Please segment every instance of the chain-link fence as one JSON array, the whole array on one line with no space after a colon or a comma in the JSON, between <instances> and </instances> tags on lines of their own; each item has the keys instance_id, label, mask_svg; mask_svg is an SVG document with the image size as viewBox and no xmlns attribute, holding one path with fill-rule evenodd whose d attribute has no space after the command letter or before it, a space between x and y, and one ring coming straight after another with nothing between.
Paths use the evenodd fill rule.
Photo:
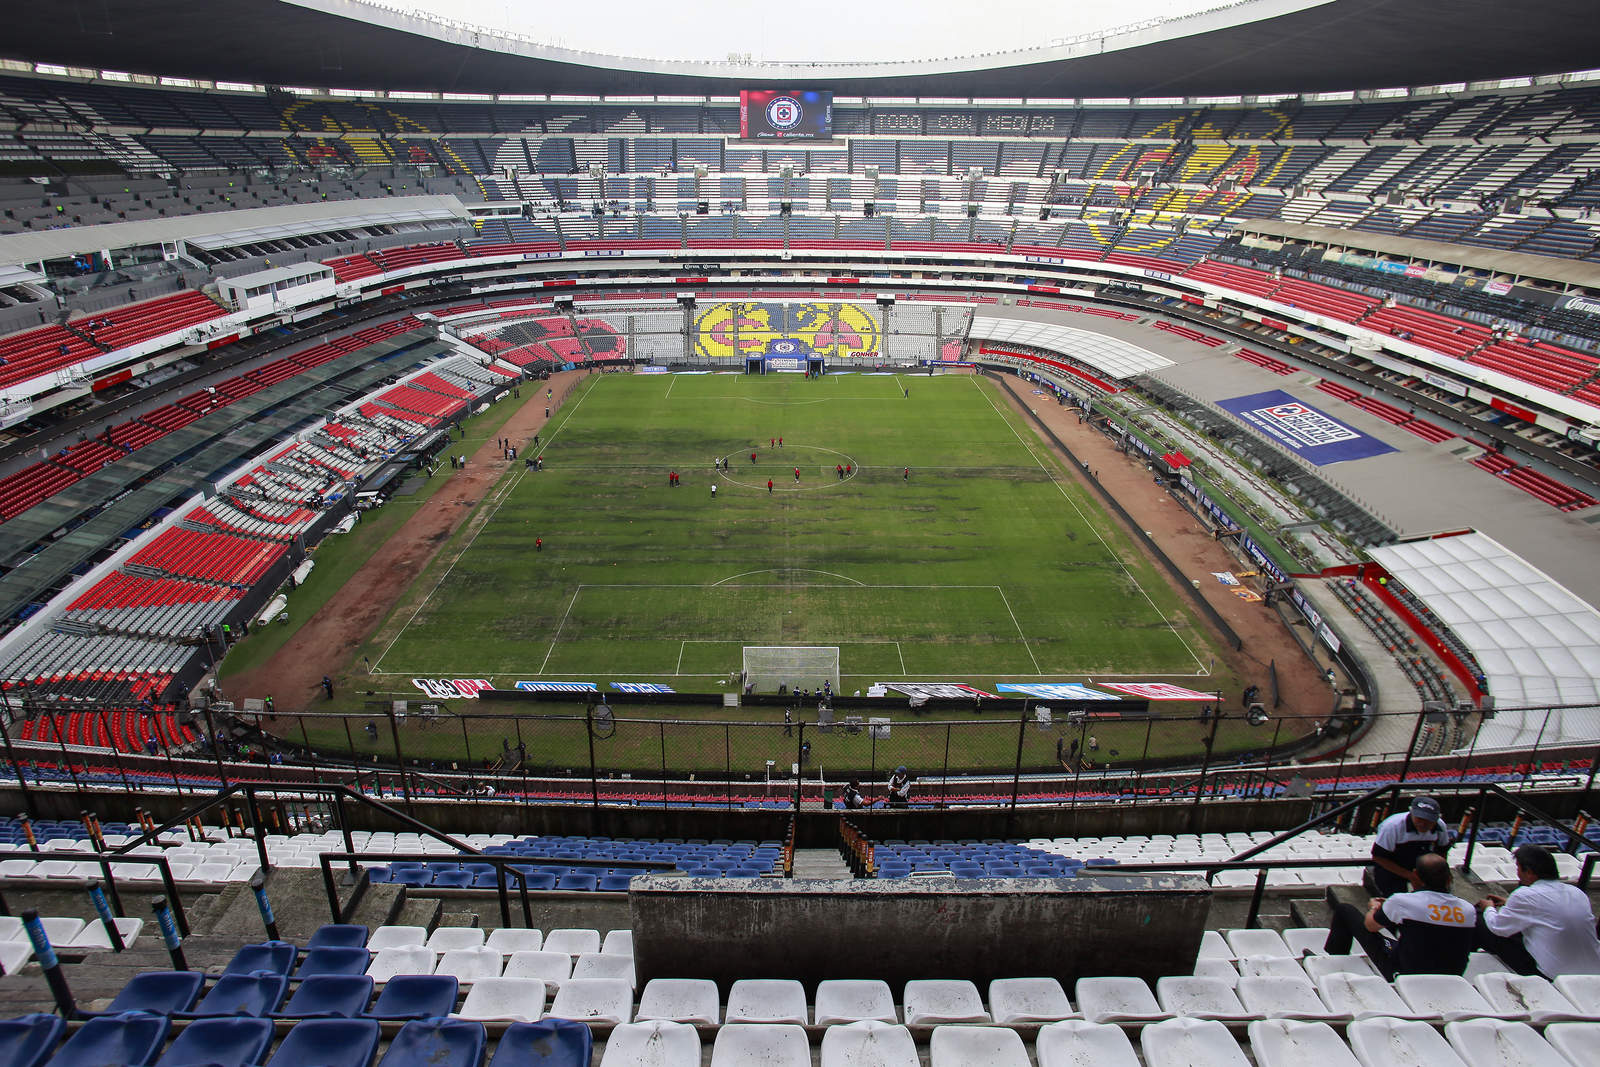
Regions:
<instances>
[{"instance_id":1,"label":"chain-link fence","mask_svg":"<svg viewBox=\"0 0 1600 1067\"><path fill-rule=\"evenodd\" d=\"M1166 803L1207 798L1335 795L1387 783L1534 782L1590 790L1600 763L1600 706L1416 713L1329 721L1277 718L1255 724L1239 714L1196 713L1119 718L1041 714L1040 708L992 713L751 708L716 712L649 706L564 705L555 713L458 712L416 703L375 705L371 713L242 714L205 709L165 724L114 708L13 708L0 733L0 779L29 787L203 793L237 782L341 784L375 796L655 807L779 808L837 806L851 782L870 805L887 802L886 781L901 766L912 779L911 804L931 807ZM1523 739L1513 747L1490 747L1505 735ZM1394 739L1386 752L1373 742Z\"/></svg>"}]
</instances>

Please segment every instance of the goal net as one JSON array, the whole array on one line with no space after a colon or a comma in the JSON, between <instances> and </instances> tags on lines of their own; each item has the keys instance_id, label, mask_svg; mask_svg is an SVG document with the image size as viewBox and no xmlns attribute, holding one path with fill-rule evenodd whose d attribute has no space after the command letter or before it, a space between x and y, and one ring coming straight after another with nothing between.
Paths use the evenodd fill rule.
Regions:
<instances>
[{"instance_id":1,"label":"goal net","mask_svg":"<svg viewBox=\"0 0 1600 1067\"><path fill-rule=\"evenodd\" d=\"M775 693L782 685L789 692L799 689L820 690L826 680L836 694L840 686L838 646L745 646L743 650L743 681L759 693Z\"/></svg>"}]
</instances>

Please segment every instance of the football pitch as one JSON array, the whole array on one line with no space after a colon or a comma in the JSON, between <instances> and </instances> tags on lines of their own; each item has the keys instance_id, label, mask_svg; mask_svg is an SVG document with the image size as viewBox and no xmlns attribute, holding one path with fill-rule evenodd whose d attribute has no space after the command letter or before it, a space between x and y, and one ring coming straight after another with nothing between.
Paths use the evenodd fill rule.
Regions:
<instances>
[{"instance_id":1,"label":"football pitch","mask_svg":"<svg viewBox=\"0 0 1600 1067\"><path fill-rule=\"evenodd\" d=\"M552 416L537 448L528 443L483 506L488 516L414 580L371 659L374 674L401 677L483 677L506 689L523 680L659 683L683 691L719 692L740 669L746 645L838 645L842 692L892 680L995 682L1204 676L1212 646L1176 594L985 380L974 376L662 374L590 376ZM522 462L537 453L545 463L536 473Z\"/></svg>"}]
</instances>

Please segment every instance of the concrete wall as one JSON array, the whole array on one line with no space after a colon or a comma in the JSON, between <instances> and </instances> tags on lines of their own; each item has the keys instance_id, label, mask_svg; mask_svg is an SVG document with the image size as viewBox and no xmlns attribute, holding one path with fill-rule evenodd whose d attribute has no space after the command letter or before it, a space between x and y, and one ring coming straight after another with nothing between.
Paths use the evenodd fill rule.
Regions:
<instances>
[{"instance_id":1,"label":"concrete wall","mask_svg":"<svg viewBox=\"0 0 1600 1067\"><path fill-rule=\"evenodd\" d=\"M914 978L963 978L983 986L992 978L1053 976L1070 990L1079 976L1134 975L1149 979L1192 971L1212 895L1204 880L1184 877L1111 876L1068 879L861 881L852 882L700 879L656 877L635 878L630 895L637 978L641 984L655 977L710 977L724 988L738 978L793 978L809 986L828 978L879 978L895 986Z\"/></svg>"}]
</instances>

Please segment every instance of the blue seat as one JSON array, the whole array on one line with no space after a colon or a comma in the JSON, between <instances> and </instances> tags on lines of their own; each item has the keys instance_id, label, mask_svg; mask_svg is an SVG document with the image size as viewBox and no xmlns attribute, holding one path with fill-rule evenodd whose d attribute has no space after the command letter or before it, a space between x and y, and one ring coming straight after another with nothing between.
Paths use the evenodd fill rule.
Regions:
<instances>
[{"instance_id":1,"label":"blue seat","mask_svg":"<svg viewBox=\"0 0 1600 1067\"><path fill-rule=\"evenodd\" d=\"M983 868L977 863L953 861L950 867L951 875L960 878L983 878Z\"/></svg>"},{"instance_id":2,"label":"blue seat","mask_svg":"<svg viewBox=\"0 0 1600 1067\"><path fill-rule=\"evenodd\" d=\"M195 1021L182 1030L157 1062L156 1067L249 1067L260 1062L274 1036L273 1020L262 1018L210 1018Z\"/></svg>"},{"instance_id":3,"label":"blue seat","mask_svg":"<svg viewBox=\"0 0 1600 1067\"><path fill-rule=\"evenodd\" d=\"M763 875L760 869L748 867L737 867L725 872L724 876L728 878L739 879L750 879L759 878Z\"/></svg>"},{"instance_id":4,"label":"blue seat","mask_svg":"<svg viewBox=\"0 0 1600 1067\"><path fill-rule=\"evenodd\" d=\"M324 924L317 929L307 943L307 950L331 947L365 947L369 936L368 926L360 924Z\"/></svg>"},{"instance_id":5,"label":"blue seat","mask_svg":"<svg viewBox=\"0 0 1600 1067\"><path fill-rule=\"evenodd\" d=\"M396 1020L419 1019L448 1015L454 1009L458 992L458 979L452 975L400 975L392 978L385 984L375 1004L365 1015L369 1018L381 1020Z\"/></svg>"},{"instance_id":6,"label":"blue seat","mask_svg":"<svg viewBox=\"0 0 1600 1067\"><path fill-rule=\"evenodd\" d=\"M486 1040L486 1031L482 1022L441 1018L430 1018L408 1021L393 1040L380 1062L380 1067L478 1067L482 1059Z\"/></svg>"},{"instance_id":7,"label":"blue seat","mask_svg":"<svg viewBox=\"0 0 1600 1067\"><path fill-rule=\"evenodd\" d=\"M129 980L104 1011L95 1014L113 1015L128 1011L138 1011L161 1015L187 1011L192 1008L204 985L205 977L202 973L191 971L157 971L138 974Z\"/></svg>"},{"instance_id":8,"label":"blue seat","mask_svg":"<svg viewBox=\"0 0 1600 1067\"><path fill-rule=\"evenodd\" d=\"M492 870L475 872L472 876L471 888L497 888L496 873ZM514 880L508 878L508 886L513 886L517 884Z\"/></svg>"},{"instance_id":9,"label":"blue seat","mask_svg":"<svg viewBox=\"0 0 1600 1067\"><path fill-rule=\"evenodd\" d=\"M369 882L374 883L387 883L392 880L390 868L380 866L366 869Z\"/></svg>"},{"instance_id":10,"label":"blue seat","mask_svg":"<svg viewBox=\"0 0 1600 1067\"><path fill-rule=\"evenodd\" d=\"M297 947L291 943L280 941L269 941L241 947L223 970L223 975L248 974L264 971L287 975L293 967L297 956Z\"/></svg>"},{"instance_id":11,"label":"blue seat","mask_svg":"<svg viewBox=\"0 0 1600 1067\"><path fill-rule=\"evenodd\" d=\"M307 978L317 975L363 975L370 962L371 955L365 947L324 947L309 950L295 974L298 978Z\"/></svg>"},{"instance_id":12,"label":"blue seat","mask_svg":"<svg viewBox=\"0 0 1600 1067\"><path fill-rule=\"evenodd\" d=\"M0 1021L0 1062L10 1067L38 1067L55 1047L65 1028L65 1020L54 1015L38 1013Z\"/></svg>"},{"instance_id":13,"label":"blue seat","mask_svg":"<svg viewBox=\"0 0 1600 1067\"><path fill-rule=\"evenodd\" d=\"M568 873L561 878L554 887L558 890L581 891L592 891L596 889L598 882L597 876L591 874Z\"/></svg>"},{"instance_id":14,"label":"blue seat","mask_svg":"<svg viewBox=\"0 0 1600 1067\"><path fill-rule=\"evenodd\" d=\"M411 888L423 888L430 885L433 876L425 870L418 870L398 871L391 868L390 881L397 884L403 884Z\"/></svg>"},{"instance_id":15,"label":"blue seat","mask_svg":"<svg viewBox=\"0 0 1600 1067\"><path fill-rule=\"evenodd\" d=\"M304 1067L310 1063L320 1067L368 1067L375 1053L380 1037L381 1025L373 1019L312 1019L297 1024L283 1040L267 1067Z\"/></svg>"},{"instance_id":16,"label":"blue seat","mask_svg":"<svg viewBox=\"0 0 1600 1067\"><path fill-rule=\"evenodd\" d=\"M250 974L230 974L222 976L190 1014L196 1017L235 1016L265 1016L274 1012L282 1001L288 985L288 976L266 971Z\"/></svg>"},{"instance_id":17,"label":"blue seat","mask_svg":"<svg viewBox=\"0 0 1600 1067\"><path fill-rule=\"evenodd\" d=\"M471 888L475 876L459 868L454 870L437 872L433 874L431 885L437 888Z\"/></svg>"},{"instance_id":18,"label":"blue seat","mask_svg":"<svg viewBox=\"0 0 1600 1067\"><path fill-rule=\"evenodd\" d=\"M509 1025L498 1043L489 1067L588 1067L592 1058L592 1035L587 1025L568 1019L547 1019L534 1022L520 1022Z\"/></svg>"},{"instance_id":19,"label":"blue seat","mask_svg":"<svg viewBox=\"0 0 1600 1067\"><path fill-rule=\"evenodd\" d=\"M556 887L558 880L556 876L548 873L534 873L526 876L526 885L529 890L550 890Z\"/></svg>"},{"instance_id":20,"label":"blue seat","mask_svg":"<svg viewBox=\"0 0 1600 1067\"><path fill-rule=\"evenodd\" d=\"M109 1065L124 1065L138 1067L148 1064L165 1041L171 1024L168 1017L139 1012L127 1012L112 1016L94 1017L74 1034L48 1063L48 1067L105 1067Z\"/></svg>"},{"instance_id":21,"label":"blue seat","mask_svg":"<svg viewBox=\"0 0 1600 1067\"><path fill-rule=\"evenodd\" d=\"M599 879L598 890L608 892L628 892L633 876L625 874L608 874Z\"/></svg>"},{"instance_id":22,"label":"blue seat","mask_svg":"<svg viewBox=\"0 0 1600 1067\"><path fill-rule=\"evenodd\" d=\"M354 1018L363 1015L371 998L374 982L373 977L363 974L321 974L306 978L300 983L286 1005L274 1016L280 1018L298 1018L321 1017Z\"/></svg>"}]
</instances>

